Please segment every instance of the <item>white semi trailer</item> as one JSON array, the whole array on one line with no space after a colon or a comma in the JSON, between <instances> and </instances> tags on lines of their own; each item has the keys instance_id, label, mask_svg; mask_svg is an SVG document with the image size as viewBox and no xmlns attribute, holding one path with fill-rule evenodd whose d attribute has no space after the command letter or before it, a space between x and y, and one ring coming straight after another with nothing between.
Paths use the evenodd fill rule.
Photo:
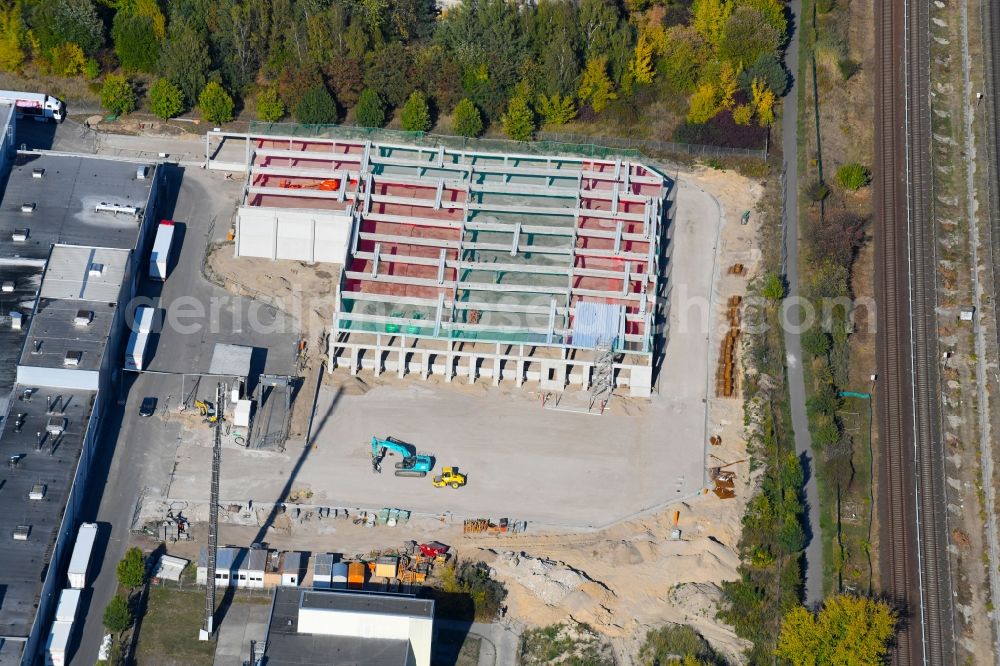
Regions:
<instances>
[{"instance_id":1,"label":"white semi trailer","mask_svg":"<svg viewBox=\"0 0 1000 666\"><path fill-rule=\"evenodd\" d=\"M77 537L72 554L68 570L68 580L71 588L79 590L86 587L88 571L97 535L97 523L83 523L79 528Z\"/></svg>"},{"instance_id":2,"label":"white semi trailer","mask_svg":"<svg viewBox=\"0 0 1000 666\"><path fill-rule=\"evenodd\" d=\"M142 371L145 367L145 356L152 328L155 311L152 307L141 306L136 308L134 321L127 347L125 361L125 370Z\"/></svg>"},{"instance_id":3,"label":"white semi trailer","mask_svg":"<svg viewBox=\"0 0 1000 666\"><path fill-rule=\"evenodd\" d=\"M157 229L150 257L149 268L149 278L163 282L167 277L168 266L173 240L175 227L173 222L169 220L162 220Z\"/></svg>"}]
</instances>

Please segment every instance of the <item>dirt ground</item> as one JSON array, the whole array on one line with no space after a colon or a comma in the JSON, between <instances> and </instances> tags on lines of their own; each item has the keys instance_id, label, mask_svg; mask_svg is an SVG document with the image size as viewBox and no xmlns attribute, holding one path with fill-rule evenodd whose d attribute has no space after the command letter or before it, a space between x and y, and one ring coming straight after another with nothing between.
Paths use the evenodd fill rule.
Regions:
<instances>
[{"instance_id":1,"label":"dirt ground","mask_svg":"<svg viewBox=\"0 0 1000 666\"><path fill-rule=\"evenodd\" d=\"M744 646L731 630L714 619L720 582L736 577L741 516L752 489L746 457L741 400L710 397L707 402L708 432L721 437L722 444L706 452L708 466L727 464L737 475L736 498L722 501L710 493L597 530L541 529L530 524L527 533L515 535L462 535L461 522L449 515L415 515L409 522L392 528L354 526L350 520L293 520L283 513L270 527L260 528L268 511L255 511L249 520L224 514L220 542L245 545L255 540L267 541L272 547L359 554L416 540L436 539L455 546L460 557L486 560L509 588L507 620L522 626L541 626L570 619L587 623L612 639L620 657L633 656L647 629L669 622L690 623L724 654L737 663ZM762 190L759 184L733 173L703 168L678 174L691 186L705 190L718 200L724 220L718 240L718 263L712 289L715 327L709 352L712 375L719 356L720 331L728 329L725 304L729 296L745 293L746 282L758 265L760 253L753 246L758 220L740 225L742 212L754 209ZM287 312L300 293L318 294L320 305L304 316L328 323L336 294L332 292L337 266L308 266L298 263L234 258L228 244L211 253L209 271L230 289L278 300ZM306 325L305 375L323 359L317 352L324 327ZM195 523L195 539L170 550L196 559L204 525ZM743 263L747 272L739 276L728 273L734 263ZM675 529L680 529L680 539L671 538Z\"/></svg>"}]
</instances>

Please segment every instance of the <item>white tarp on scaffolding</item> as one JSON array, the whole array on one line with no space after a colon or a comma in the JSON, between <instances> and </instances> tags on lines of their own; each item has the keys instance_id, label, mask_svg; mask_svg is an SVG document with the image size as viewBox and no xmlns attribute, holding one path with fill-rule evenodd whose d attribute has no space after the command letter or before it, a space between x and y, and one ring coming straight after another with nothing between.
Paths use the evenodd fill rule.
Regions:
<instances>
[{"instance_id":1,"label":"white tarp on scaffolding","mask_svg":"<svg viewBox=\"0 0 1000 666\"><path fill-rule=\"evenodd\" d=\"M343 263L351 235L352 219L348 216L326 211L307 211L273 208L240 207L236 243L236 255L243 257L259 257L271 259L286 259L310 262Z\"/></svg>"},{"instance_id":2,"label":"white tarp on scaffolding","mask_svg":"<svg viewBox=\"0 0 1000 666\"><path fill-rule=\"evenodd\" d=\"M615 304L611 304L589 301L579 301L576 305L572 328L571 345L575 347L593 349L603 344L609 344L613 346L620 333L620 328L623 322L622 306Z\"/></svg>"}]
</instances>

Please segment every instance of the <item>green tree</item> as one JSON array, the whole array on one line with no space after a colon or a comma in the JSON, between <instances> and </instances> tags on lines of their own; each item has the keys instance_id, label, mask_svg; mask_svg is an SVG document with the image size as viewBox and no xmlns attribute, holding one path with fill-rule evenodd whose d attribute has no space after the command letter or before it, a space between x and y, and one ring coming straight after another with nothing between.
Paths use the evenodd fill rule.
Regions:
<instances>
[{"instance_id":1,"label":"green tree","mask_svg":"<svg viewBox=\"0 0 1000 666\"><path fill-rule=\"evenodd\" d=\"M25 47L27 40L27 30L22 17L22 2L16 1L0 10L0 70L7 71L15 71L23 64L25 56Z\"/></svg>"},{"instance_id":2,"label":"green tree","mask_svg":"<svg viewBox=\"0 0 1000 666\"><path fill-rule=\"evenodd\" d=\"M419 91L414 91L409 97L401 110L401 122L403 129L407 131L426 132L431 128L431 117L427 99L423 93Z\"/></svg>"},{"instance_id":3,"label":"green tree","mask_svg":"<svg viewBox=\"0 0 1000 666\"><path fill-rule=\"evenodd\" d=\"M796 666L831 664L850 664L854 666L877 666L884 663L890 641L894 635L897 619L891 608L884 602L866 598L842 594L827 599L817 615L801 606L793 608L786 614L782 622L776 654Z\"/></svg>"},{"instance_id":4,"label":"green tree","mask_svg":"<svg viewBox=\"0 0 1000 666\"><path fill-rule=\"evenodd\" d=\"M535 130L535 116L526 99L520 95L510 99L506 112L501 116L501 122L504 133L513 140L520 141L527 141L532 138Z\"/></svg>"},{"instance_id":5,"label":"green tree","mask_svg":"<svg viewBox=\"0 0 1000 666\"><path fill-rule=\"evenodd\" d=\"M102 107L114 115L123 115L134 111L136 107L136 94L131 84L123 74L109 74L105 79L100 93Z\"/></svg>"},{"instance_id":6,"label":"green tree","mask_svg":"<svg viewBox=\"0 0 1000 666\"><path fill-rule=\"evenodd\" d=\"M76 76L85 72L86 68L87 59L79 45L71 42L67 42L51 49L50 54L51 67L53 73L60 76L69 77Z\"/></svg>"},{"instance_id":7,"label":"green tree","mask_svg":"<svg viewBox=\"0 0 1000 666\"><path fill-rule=\"evenodd\" d=\"M478 108L468 98L463 98L455 107L453 122L453 131L459 135L469 137L477 137L483 132L483 123L481 115Z\"/></svg>"},{"instance_id":8,"label":"green tree","mask_svg":"<svg viewBox=\"0 0 1000 666\"><path fill-rule=\"evenodd\" d=\"M211 63L206 42L187 20L178 19L171 21L167 37L161 49L159 67L159 73L178 87L182 91L188 108L197 104L199 93L204 89Z\"/></svg>"},{"instance_id":9,"label":"green tree","mask_svg":"<svg viewBox=\"0 0 1000 666\"><path fill-rule=\"evenodd\" d=\"M198 97L198 107L203 117L210 122L223 123L233 121L234 101L227 91L218 83L213 81L207 84Z\"/></svg>"},{"instance_id":10,"label":"green tree","mask_svg":"<svg viewBox=\"0 0 1000 666\"><path fill-rule=\"evenodd\" d=\"M272 85L261 90L258 94L256 100L257 119L267 122L275 122L279 121L284 117L286 110L284 105L280 98L277 88Z\"/></svg>"},{"instance_id":11,"label":"green tree","mask_svg":"<svg viewBox=\"0 0 1000 666\"><path fill-rule=\"evenodd\" d=\"M691 92L695 90L701 70L711 57L711 52L702 35L691 26L671 26L666 32L663 45L663 54L657 65L662 72L661 81L679 91Z\"/></svg>"},{"instance_id":12,"label":"green tree","mask_svg":"<svg viewBox=\"0 0 1000 666\"><path fill-rule=\"evenodd\" d=\"M871 181L871 172L862 164L855 162L842 165L837 171L836 176L837 180L841 187L849 190L856 191L865 186Z\"/></svg>"},{"instance_id":13,"label":"green tree","mask_svg":"<svg viewBox=\"0 0 1000 666\"><path fill-rule=\"evenodd\" d=\"M66 43L74 43L81 47L85 54L92 54L104 44L104 25L97 13L95 6L91 0L52 0L48 2L39 2L32 7L28 16L28 23L42 53L48 54L53 48Z\"/></svg>"},{"instance_id":14,"label":"green tree","mask_svg":"<svg viewBox=\"0 0 1000 666\"><path fill-rule=\"evenodd\" d=\"M612 100L617 99L617 94L614 90L614 85L607 73L608 61L607 57L596 57L587 61L578 91L578 95L581 101L590 105L596 113L601 113Z\"/></svg>"},{"instance_id":15,"label":"green tree","mask_svg":"<svg viewBox=\"0 0 1000 666\"><path fill-rule=\"evenodd\" d=\"M110 632L114 634L119 634L129 627L132 622L132 614L129 608L126 598L119 594L114 597L105 608L103 615L103 626Z\"/></svg>"},{"instance_id":16,"label":"green tree","mask_svg":"<svg viewBox=\"0 0 1000 666\"><path fill-rule=\"evenodd\" d=\"M571 95L563 96L558 93L555 93L549 96L539 94L537 108L539 113L542 117L545 125L562 125L574 119L577 113L575 102Z\"/></svg>"},{"instance_id":17,"label":"green tree","mask_svg":"<svg viewBox=\"0 0 1000 666\"><path fill-rule=\"evenodd\" d=\"M383 102L380 96L376 90L372 88L366 88L360 95L355 111L356 122L363 127L382 127L385 123L385 110Z\"/></svg>"},{"instance_id":18,"label":"green tree","mask_svg":"<svg viewBox=\"0 0 1000 666\"><path fill-rule=\"evenodd\" d=\"M336 101L324 85L318 85L307 90L293 110L293 115L298 122L308 124L328 124L336 122L338 115L338 111Z\"/></svg>"},{"instance_id":19,"label":"green tree","mask_svg":"<svg viewBox=\"0 0 1000 666\"><path fill-rule=\"evenodd\" d=\"M122 586L131 590L140 587L145 583L146 573L146 565L145 556L140 548L136 547L132 547L127 550L123 558L118 563L116 569L117 580Z\"/></svg>"},{"instance_id":20,"label":"green tree","mask_svg":"<svg viewBox=\"0 0 1000 666\"><path fill-rule=\"evenodd\" d=\"M181 114L184 110L184 99L183 94L177 86L166 79L162 78L156 80L149 90L150 109L154 114L162 119L167 120Z\"/></svg>"},{"instance_id":21,"label":"green tree","mask_svg":"<svg viewBox=\"0 0 1000 666\"><path fill-rule=\"evenodd\" d=\"M413 88L413 83L408 75L408 71L411 60L409 51L401 44L396 41L383 47L367 53L365 57L365 66L364 81L367 87L375 89L390 107L397 107L404 103L408 94Z\"/></svg>"},{"instance_id":22,"label":"green tree","mask_svg":"<svg viewBox=\"0 0 1000 666\"><path fill-rule=\"evenodd\" d=\"M155 72L158 63L159 43L155 29L153 18L147 15L142 15L120 10L115 15L112 26L112 36L116 54L122 67L128 71Z\"/></svg>"}]
</instances>

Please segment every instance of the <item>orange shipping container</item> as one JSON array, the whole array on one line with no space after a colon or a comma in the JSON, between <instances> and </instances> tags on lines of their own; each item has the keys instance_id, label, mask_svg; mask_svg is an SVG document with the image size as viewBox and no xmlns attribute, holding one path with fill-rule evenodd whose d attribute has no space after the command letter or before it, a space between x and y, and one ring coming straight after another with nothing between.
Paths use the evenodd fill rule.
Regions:
<instances>
[{"instance_id":1,"label":"orange shipping container","mask_svg":"<svg viewBox=\"0 0 1000 666\"><path fill-rule=\"evenodd\" d=\"M363 585L365 580L365 565L360 562L350 562L348 566L348 587L358 589L364 586Z\"/></svg>"}]
</instances>

